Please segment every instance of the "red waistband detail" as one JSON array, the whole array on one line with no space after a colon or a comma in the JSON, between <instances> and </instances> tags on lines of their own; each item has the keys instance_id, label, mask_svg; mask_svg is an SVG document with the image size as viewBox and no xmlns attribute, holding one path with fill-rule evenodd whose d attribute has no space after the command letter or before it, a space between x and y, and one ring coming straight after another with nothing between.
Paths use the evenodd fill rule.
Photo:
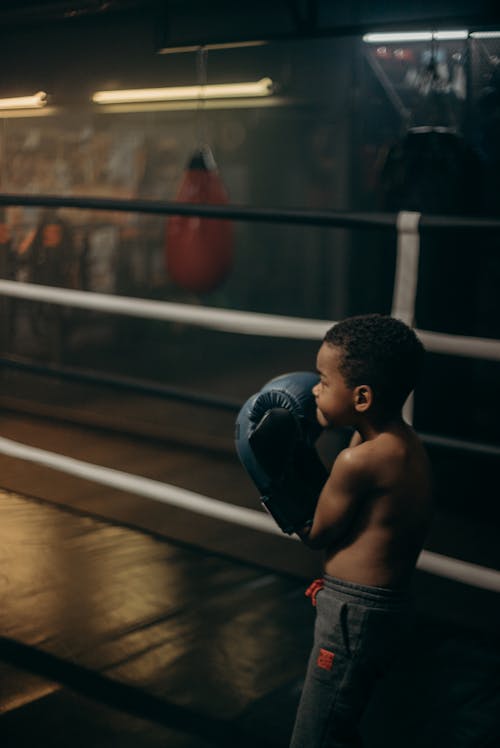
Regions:
<instances>
[{"instance_id":1,"label":"red waistband detail","mask_svg":"<svg viewBox=\"0 0 500 748\"><path fill-rule=\"evenodd\" d=\"M312 583L307 589L305 593L306 596L311 598L311 602L314 608L317 604L316 597L319 591L324 588L324 578L315 579Z\"/></svg>"}]
</instances>

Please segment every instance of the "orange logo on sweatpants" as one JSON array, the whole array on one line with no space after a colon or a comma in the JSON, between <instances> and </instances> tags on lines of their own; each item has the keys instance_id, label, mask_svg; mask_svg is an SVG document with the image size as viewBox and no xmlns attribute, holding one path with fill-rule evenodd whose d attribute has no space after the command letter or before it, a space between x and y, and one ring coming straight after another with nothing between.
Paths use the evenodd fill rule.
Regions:
<instances>
[{"instance_id":1,"label":"orange logo on sweatpants","mask_svg":"<svg viewBox=\"0 0 500 748\"><path fill-rule=\"evenodd\" d=\"M325 649L320 648L319 653L317 660L317 666L322 669L329 671L331 671L333 666L334 657L335 657L334 653Z\"/></svg>"}]
</instances>

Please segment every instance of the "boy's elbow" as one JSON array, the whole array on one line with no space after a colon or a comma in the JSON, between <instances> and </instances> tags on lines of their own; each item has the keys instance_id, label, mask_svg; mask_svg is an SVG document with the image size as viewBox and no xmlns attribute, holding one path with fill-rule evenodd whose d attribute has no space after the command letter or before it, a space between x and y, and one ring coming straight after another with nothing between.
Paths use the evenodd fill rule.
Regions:
<instances>
[{"instance_id":1,"label":"boy's elbow","mask_svg":"<svg viewBox=\"0 0 500 748\"><path fill-rule=\"evenodd\" d=\"M311 534L311 528L308 528L297 533L300 539L306 546L312 550L322 550L327 546L326 538L322 536L315 536Z\"/></svg>"}]
</instances>

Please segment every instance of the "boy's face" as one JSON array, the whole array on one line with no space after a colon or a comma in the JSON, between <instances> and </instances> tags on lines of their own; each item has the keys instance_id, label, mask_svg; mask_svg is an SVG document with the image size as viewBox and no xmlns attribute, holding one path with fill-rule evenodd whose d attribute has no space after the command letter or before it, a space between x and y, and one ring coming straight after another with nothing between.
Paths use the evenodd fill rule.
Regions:
<instances>
[{"instance_id":1,"label":"boy's face","mask_svg":"<svg viewBox=\"0 0 500 748\"><path fill-rule=\"evenodd\" d=\"M324 342L318 352L316 365L321 380L312 390L316 400L316 413L318 422L324 427L333 426L345 426L352 425L355 410L353 402L354 393L353 389L349 388L339 370L339 366L342 350L338 347Z\"/></svg>"}]
</instances>

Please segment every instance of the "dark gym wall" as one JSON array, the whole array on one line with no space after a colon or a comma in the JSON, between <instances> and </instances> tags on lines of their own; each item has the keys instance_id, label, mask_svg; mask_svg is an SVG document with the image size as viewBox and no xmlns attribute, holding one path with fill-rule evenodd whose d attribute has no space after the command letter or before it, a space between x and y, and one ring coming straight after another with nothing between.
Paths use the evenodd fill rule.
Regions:
<instances>
[{"instance_id":1,"label":"dark gym wall","mask_svg":"<svg viewBox=\"0 0 500 748\"><path fill-rule=\"evenodd\" d=\"M129 9L65 19L21 19L18 8L29 4L3 4L0 13L0 97L19 95L42 89L49 93L51 114L43 117L0 117L0 191L174 199L189 157L197 145L199 128L204 129L232 203L269 207L353 210L384 210L378 180L386 152L403 136L405 127L367 59L360 31L381 24L435 19L494 23L495 11L488 16L489 3L409 3L399 8L393 3L318 3L315 17L313 3L255 3L236 7L231 3L173 2L165 19L163 3L129 3ZM142 216L64 210L58 214L69 226L63 283L71 287L239 309L331 319L364 311L390 311L394 250L394 236L359 232L238 223L236 231L234 270L228 279L210 294L192 294L176 286L166 274L164 258L164 221ZM277 106L100 114L89 102L90 92L101 88L193 84L197 82L196 54L157 55L159 37L170 42L263 36L263 31L295 38L252 48L207 52L207 82L250 80L269 75L277 84ZM474 262L450 241L445 263L437 249L432 263L432 283L423 278L418 324L445 331L500 337L497 292L500 275L496 236L485 245L474 242ZM65 315L63 341L55 346L61 363L87 361L83 340L100 340L107 330L120 352L108 350L110 358L145 376L157 376L134 347L152 336L156 356L169 352L165 328L133 320L97 324L87 315ZM487 154L492 185L483 208L494 215L499 128L492 126L500 111L495 95L481 108L483 88L490 86L495 47L477 50L468 93L473 117L463 119L469 146ZM60 268L41 268L36 249L21 251L41 219L38 209L8 209L6 215L18 280L61 281ZM491 428L486 384L498 377L494 365L465 362L467 378L480 376L484 402L471 404L466 418L445 414L451 433L464 424L488 438ZM41 319L27 309L6 347L17 354L41 357L54 356L40 332ZM290 361L296 366L312 367L315 349L283 341L273 343L275 374ZM218 349L225 366L246 358L235 341L224 338ZM182 342L186 362L202 339L194 330L175 330L177 344ZM379 59L393 85L398 86L396 60ZM416 67L421 66L426 45L414 49ZM425 409L429 417L437 413L431 392ZM339 28L353 23L351 35L340 34ZM179 363L168 374L183 379ZM248 388L234 383L235 392L244 394ZM322 39L321 32L329 28L333 34Z\"/></svg>"},{"instance_id":2,"label":"dark gym wall","mask_svg":"<svg viewBox=\"0 0 500 748\"><path fill-rule=\"evenodd\" d=\"M52 117L3 118L0 186L3 191L127 196L174 200L186 163L197 144L200 127L211 146L230 197L233 203L277 207L346 209L351 205L349 131L352 103L352 45L346 40L297 41L248 49L209 52L207 58L207 82L254 80L268 75L277 83L281 106L234 108L101 115L88 102L92 91L103 88L146 87L162 85L192 85L197 83L196 54L156 55L151 18L115 17L72 24L41 25L40 29L9 29L0 48L2 69L11 71L0 87L0 96L18 95L46 89L55 112ZM346 239L340 232L238 224L236 262L232 277L208 303L273 312L333 318L342 314L343 283L333 295L328 286L337 279L344 259ZM120 276L142 294L163 286L167 296L183 297L182 291L170 285L163 266L162 222L131 216L152 238L147 260L155 267L142 280L133 269L125 267ZM36 211L11 211L21 234L36 217ZM65 211L68 221L81 224L81 214ZM84 221L101 222L101 216L86 216ZM112 224L124 222L122 216L110 218Z\"/></svg>"}]
</instances>

